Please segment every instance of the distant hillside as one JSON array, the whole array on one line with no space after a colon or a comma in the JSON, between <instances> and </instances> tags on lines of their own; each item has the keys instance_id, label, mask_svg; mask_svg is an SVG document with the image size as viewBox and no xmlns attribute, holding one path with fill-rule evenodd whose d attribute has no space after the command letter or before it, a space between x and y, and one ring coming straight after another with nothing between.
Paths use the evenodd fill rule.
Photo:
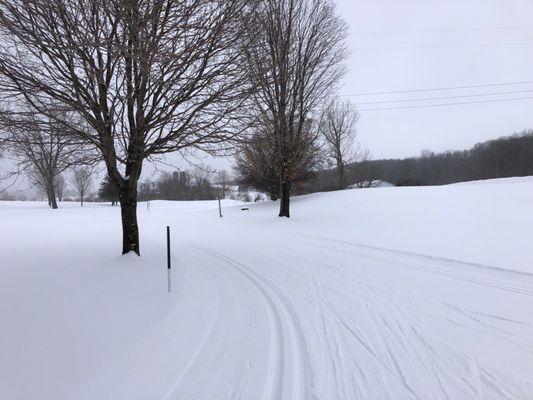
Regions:
<instances>
[{"instance_id":1,"label":"distant hillside","mask_svg":"<svg viewBox=\"0 0 533 400\"><path fill-rule=\"evenodd\" d=\"M349 181L351 185L355 184L359 181L371 179L386 181L398 186L412 186L441 185L460 182L498 178L533 175L533 131L527 131L522 133L477 144L470 150L435 153L428 151L423 151L421 156L402 159L377 160L354 164L350 168ZM309 182L303 190L310 192L334 190L335 184L334 172L330 170L318 171L313 182Z\"/></svg>"},{"instance_id":2,"label":"distant hillside","mask_svg":"<svg viewBox=\"0 0 533 400\"><path fill-rule=\"evenodd\" d=\"M380 178L398 185L437 185L476 180L533 175L533 130L520 134L489 141L475 145L472 149L463 151L452 151L436 154L425 150L420 157L399 160L380 160L372 161L368 164L377 172Z\"/></svg>"}]
</instances>

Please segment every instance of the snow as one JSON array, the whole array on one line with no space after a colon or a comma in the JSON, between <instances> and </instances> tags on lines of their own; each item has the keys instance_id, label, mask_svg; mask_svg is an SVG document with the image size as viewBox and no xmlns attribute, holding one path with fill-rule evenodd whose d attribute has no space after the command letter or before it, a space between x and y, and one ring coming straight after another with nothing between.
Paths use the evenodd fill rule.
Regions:
<instances>
[{"instance_id":1,"label":"snow","mask_svg":"<svg viewBox=\"0 0 533 400\"><path fill-rule=\"evenodd\" d=\"M291 220L276 218L277 204L269 202L251 204L249 213L240 211L240 202L224 201L223 218L218 217L218 202L153 202L139 205L142 257L118 257L121 246L120 208L101 204L62 203L60 210L49 210L44 203L0 202L0 398L11 399L408 399L533 399L533 258L530 247L533 218L533 178L514 178L438 187L351 190L302 196L293 200ZM166 292L165 226L172 228L173 293Z\"/></svg>"}]
</instances>

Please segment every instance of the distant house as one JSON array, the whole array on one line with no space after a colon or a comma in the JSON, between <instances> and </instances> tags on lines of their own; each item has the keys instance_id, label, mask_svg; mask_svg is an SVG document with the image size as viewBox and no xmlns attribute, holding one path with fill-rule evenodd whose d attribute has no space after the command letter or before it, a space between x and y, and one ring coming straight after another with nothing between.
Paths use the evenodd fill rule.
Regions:
<instances>
[{"instance_id":1,"label":"distant house","mask_svg":"<svg viewBox=\"0 0 533 400\"><path fill-rule=\"evenodd\" d=\"M347 187L350 189L373 188L381 188L392 187L396 186L389 182L382 180L375 180L377 181L369 182L356 183Z\"/></svg>"},{"instance_id":2,"label":"distant house","mask_svg":"<svg viewBox=\"0 0 533 400\"><path fill-rule=\"evenodd\" d=\"M383 180L379 180L375 182L372 185L373 188L381 188L390 187L394 187L395 185L389 182Z\"/></svg>"}]
</instances>

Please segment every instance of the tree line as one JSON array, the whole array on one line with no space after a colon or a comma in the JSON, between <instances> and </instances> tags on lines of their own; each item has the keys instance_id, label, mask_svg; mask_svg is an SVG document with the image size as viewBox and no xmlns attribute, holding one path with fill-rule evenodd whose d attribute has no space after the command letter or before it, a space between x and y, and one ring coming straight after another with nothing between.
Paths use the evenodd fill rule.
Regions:
<instances>
[{"instance_id":1,"label":"tree line","mask_svg":"<svg viewBox=\"0 0 533 400\"><path fill-rule=\"evenodd\" d=\"M367 163L369 168L373 169L377 179L382 179L398 186L440 185L466 181L533 175L533 131L526 131L521 133L477 144L472 149L461 151L449 151L441 153L435 153L428 151L423 151L419 157L413 157L400 160L374 160Z\"/></svg>"},{"instance_id":2,"label":"tree line","mask_svg":"<svg viewBox=\"0 0 533 400\"><path fill-rule=\"evenodd\" d=\"M533 175L533 131L528 130L521 133L476 144L472 149L437 153L426 150L418 157L411 157L403 159L391 159L371 160L368 151L358 146L355 135L351 138L353 145L348 147L350 157L345 157L349 162L343 163L332 168L327 168L328 163L318 162L307 164L295 181L294 194L302 194L338 190L348 187L363 188L373 187L381 180L396 186L411 186L440 185L479 180ZM246 164L247 160L258 160L257 165L269 165L261 143L253 143L246 151L255 151L250 155L244 153L237 157L236 172L241 184L250 186L268 193L273 200L277 199L278 181L272 171L266 174L260 174L261 168L254 168ZM322 158L330 154L330 165L335 163L334 148L326 148Z\"/></svg>"}]
</instances>

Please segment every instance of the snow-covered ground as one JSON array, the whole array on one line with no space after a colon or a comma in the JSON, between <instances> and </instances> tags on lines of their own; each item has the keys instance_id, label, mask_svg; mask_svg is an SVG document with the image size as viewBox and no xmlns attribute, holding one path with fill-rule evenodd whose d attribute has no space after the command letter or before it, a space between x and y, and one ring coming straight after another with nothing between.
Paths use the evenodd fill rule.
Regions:
<instances>
[{"instance_id":1,"label":"snow-covered ground","mask_svg":"<svg viewBox=\"0 0 533 400\"><path fill-rule=\"evenodd\" d=\"M248 213L233 203L225 203L223 219L218 218L217 202L151 202L150 212L143 203L139 207L143 257L119 257L121 233L117 206L64 204L56 212L39 203L0 203L0 398L28 400L163 399L248 400L411 399L533 399L533 178L523 178L439 187L370 189L311 195L293 199L292 220L277 219L275 203L251 204ZM166 293L165 226L172 226L173 294Z\"/></svg>"}]
</instances>

